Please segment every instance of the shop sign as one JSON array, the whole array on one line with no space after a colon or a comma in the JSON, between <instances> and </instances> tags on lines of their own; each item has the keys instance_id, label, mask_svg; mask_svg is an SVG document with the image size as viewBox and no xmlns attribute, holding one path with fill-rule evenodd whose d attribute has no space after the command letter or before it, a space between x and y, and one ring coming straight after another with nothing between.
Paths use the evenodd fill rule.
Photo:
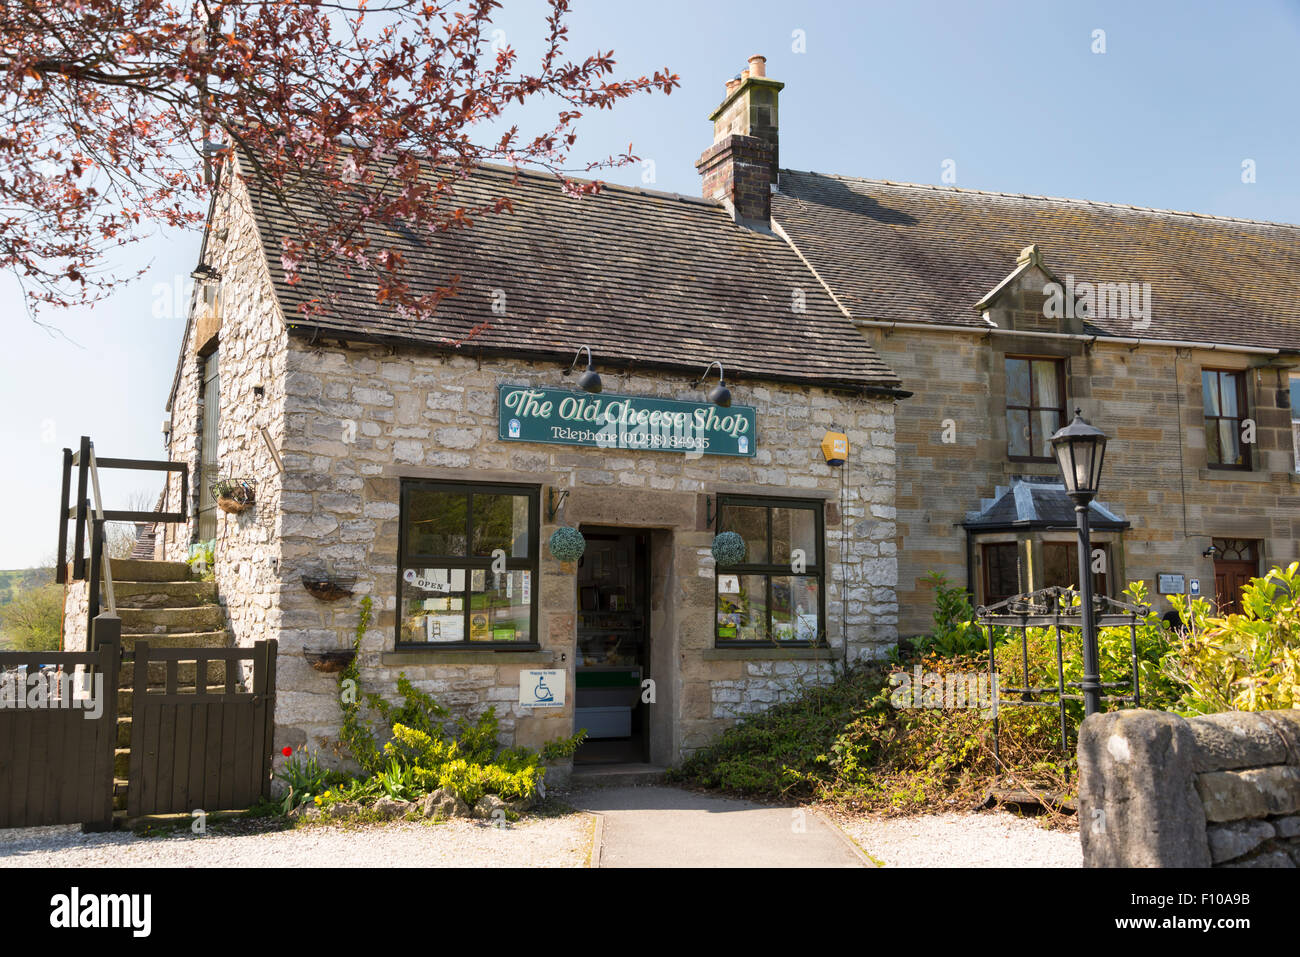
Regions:
<instances>
[{"instance_id":1,"label":"shop sign","mask_svg":"<svg viewBox=\"0 0 1300 957\"><path fill-rule=\"evenodd\" d=\"M524 707L562 707L565 703L565 671L561 669L551 669L533 670L525 669L520 671L519 704Z\"/></svg>"},{"instance_id":2,"label":"shop sign","mask_svg":"<svg viewBox=\"0 0 1300 957\"><path fill-rule=\"evenodd\" d=\"M737 406L725 408L706 402L693 402L501 384L498 388L499 436L503 441L545 443L598 448L657 451L752 457L756 452L756 411L753 407Z\"/></svg>"}]
</instances>

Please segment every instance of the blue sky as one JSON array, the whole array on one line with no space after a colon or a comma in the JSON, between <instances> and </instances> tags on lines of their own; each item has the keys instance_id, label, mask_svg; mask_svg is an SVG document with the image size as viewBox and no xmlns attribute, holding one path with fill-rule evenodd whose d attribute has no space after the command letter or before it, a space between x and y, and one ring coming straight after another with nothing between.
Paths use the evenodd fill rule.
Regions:
<instances>
[{"instance_id":1,"label":"blue sky","mask_svg":"<svg viewBox=\"0 0 1300 957\"><path fill-rule=\"evenodd\" d=\"M935 184L951 159L957 186L1092 199L1300 224L1300 126L1296 102L1300 31L1300 0L1226 3L1145 3L937 2L926 3L728 2L661 0L653 4L576 0L569 23L573 56L612 49L623 73L647 73L667 65L681 76L682 88L669 97L638 98L584 121L574 159L595 159L634 145L636 154L653 163L654 188L697 195L694 161L712 139L707 116L720 100L724 83L756 52L768 57L768 75L787 84L781 98L781 162L785 167ZM60 449L89 433L101 456L161 457L163 411L184 326L183 297L158 292L184 282L197 261L199 234L153 233L114 260L123 269L148 268L145 276L97 307L43 312L39 318L60 330L55 336L29 321L12 276L0 277L7 334L0 358L0 441L7 454L0 475L0 499L9 508L0 538L0 568L26 567L54 555ZM525 58L540 47L542 5L534 0L507 0L497 26ZM133 490L158 491L136 473L106 474L105 493L111 507L123 507ZM638 166L605 174L610 181L642 185L649 168ZM1244 160L1254 160L1256 182L1242 183ZM1105 53L1093 53L1097 30L1104 31Z\"/></svg>"}]
</instances>

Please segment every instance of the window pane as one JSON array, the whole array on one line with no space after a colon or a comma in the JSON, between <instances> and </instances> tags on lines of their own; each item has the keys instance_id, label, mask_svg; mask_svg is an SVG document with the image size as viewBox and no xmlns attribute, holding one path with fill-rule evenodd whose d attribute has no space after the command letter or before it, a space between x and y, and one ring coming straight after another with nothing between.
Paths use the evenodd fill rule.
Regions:
<instances>
[{"instance_id":1,"label":"window pane","mask_svg":"<svg viewBox=\"0 0 1300 957\"><path fill-rule=\"evenodd\" d=\"M747 545L746 563L757 564L766 564L769 560L767 542L767 508L759 506L739 506L727 505L723 510L720 525L720 531L733 531L739 533Z\"/></svg>"},{"instance_id":2,"label":"window pane","mask_svg":"<svg viewBox=\"0 0 1300 957\"><path fill-rule=\"evenodd\" d=\"M464 611L466 573L464 569L430 568L406 568L403 574L400 615L402 641L414 643L452 642L465 640Z\"/></svg>"},{"instance_id":3,"label":"window pane","mask_svg":"<svg viewBox=\"0 0 1300 957\"><path fill-rule=\"evenodd\" d=\"M1014 543L1001 543L983 546L982 552L985 564L987 586L984 604L991 605L1020 592L1018 578L1018 546Z\"/></svg>"},{"instance_id":4,"label":"window pane","mask_svg":"<svg viewBox=\"0 0 1300 957\"><path fill-rule=\"evenodd\" d=\"M1034 406L1038 408L1058 408L1061 404L1061 399L1059 385L1059 365L1054 361L1033 361Z\"/></svg>"},{"instance_id":5,"label":"window pane","mask_svg":"<svg viewBox=\"0 0 1300 957\"><path fill-rule=\"evenodd\" d=\"M1222 457L1222 464L1237 465L1242 464L1242 459L1238 433L1237 432L1238 424L1237 420L1218 420L1219 444Z\"/></svg>"},{"instance_id":6,"label":"window pane","mask_svg":"<svg viewBox=\"0 0 1300 957\"><path fill-rule=\"evenodd\" d=\"M529 513L530 501L527 496L514 494L495 494L475 492L473 496L473 556L490 556L494 550L500 548L511 558L529 558Z\"/></svg>"},{"instance_id":7,"label":"window pane","mask_svg":"<svg viewBox=\"0 0 1300 957\"><path fill-rule=\"evenodd\" d=\"M486 569L469 570L470 590L470 606L469 641L529 641L531 636L531 600L532 572L527 570L513 570L502 573L494 573Z\"/></svg>"},{"instance_id":8,"label":"window pane","mask_svg":"<svg viewBox=\"0 0 1300 957\"><path fill-rule=\"evenodd\" d=\"M1239 374L1231 373L1219 373L1219 401L1223 410L1221 414L1228 417L1240 417L1245 414L1239 409L1238 394L1240 379Z\"/></svg>"},{"instance_id":9,"label":"window pane","mask_svg":"<svg viewBox=\"0 0 1300 957\"><path fill-rule=\"evenodd\" d=\"M1219 416L1218 388L1217 377L1213 371L1202 370L1202 386L1204 410L1204 414L1208 416Z\"/></svg>"},{"instance_id":10,"label":"window pane","mask_svg":"<svg viewBox=\"0 0 1300 957\"><path fill-rule=\"evenodd\" d=\"M772 560L774 564L789 565L793 549L802 549L805 567L815 566L817 562L816 517L813 508L791 508L777 507L772 509Z\"/></svg>"},{"instance_id":11,"label":"window pane","mask_svg":"<svg viewBox=\"0 0 1300 957\"><path fill-rule=\"evenodd\" d=\"M1007 358L1006 362L1007 392L1007 405L1026 407L1030 406L1030 364L1027 360Z\"/></svg>"},{"instance_id":12,"label":"window pane","mask_svg":"<svg viewBox=\"0 0 1300 957\"><path fill-rule=\"evenodd\" d=\"M1291 416L1293 420L1300 420L1300 377L1292 377L1290 380L1290 398Z\"/></svg>"},{"instance_id":13,"label":"window pane","mask_svg":"<svg viewBox=\"0 0 1300 957\"><path fill-rule=\"evenodd\" d=\"M818 637L819 630L818 609L818 582L816 578L803 576L772 576L771 636L777 641L812 641Z\"/></svg>"},{"instance_id":14,"label":"window pane","mask_svg":"<svg viewBox=\"0 0 1300 957\"><path fill-rule=\"evenodd\" d=\"M762 641L767 640L766 597L766 577L761 575L737 575L719 574L717 578L718 596L717 638L721 641L744 640Z\"/></svg>"},{"instance_id":15,"label":"window pane","mask_svg":"<svg viewBox=\"0 0 1300 957\"><path fill-rule=\"evenodd\" d=\"M1042 547L1044 562L1044 570L1042 587L1078 588L1077 561L1077 546L1061 543L1044 543Z\"/></svg>"},{"instance_id":16,"label":"window pane","mask_svg":"<svg viewBox=\"0 0 1300 957\"><path fill-rule=\"evenodd\" d=\"M468 498L466 494L416 488L410 491L408 501L408 513L406 517L405 544L407 554L417 555L466 556L466 525Z\"/></svg>"},{"instance_id":17,"label":"window pane","mask_svg":"<svg viewBox=\"0 0 1300 957\"><path fill-rule=\"evenodd\" d=\"M1006 412L1009 455L1015 456L1029 456L1031 452L1029 429L1029 415L1028 411L1012 410Z\"/></svg>"},{"instance_id":18,"label":"window pane","mask_svg":"<svg viewBox=\"0 0 1300 957\"><path fill-rule=\"evenodd\" d=\"M1037 449L1034 454L1045 457L1052 457L1053 453L1050 440L1052 435L1061 428L1061 416L1059 411L1044 410L1034 413L1036 418L1034 440Z\"/></svg>"}]
</instances>

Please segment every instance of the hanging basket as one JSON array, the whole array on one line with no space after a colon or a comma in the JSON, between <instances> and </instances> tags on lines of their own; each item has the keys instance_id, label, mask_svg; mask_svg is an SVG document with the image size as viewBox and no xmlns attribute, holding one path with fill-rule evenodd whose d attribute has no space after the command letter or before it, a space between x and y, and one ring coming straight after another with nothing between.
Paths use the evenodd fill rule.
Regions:
<instances>
[{"instance_id":1,"label":"hanging basket","mask_svg":"<svg viewBox=\"0 0 1300 957\"><path fill-rule=\"evenodd\" d=\"M585 538L575 527L563 526L556 529L549 539L548 547L553 557L562 562L576 561L585 552Z\"/></svg>"},{"instance_id":2,"label":"hanging basket","mask_svg":"<svg viewBox=\"0 0 1300 957\"><path fill-rule=\"evenodd\" d=\"M255 493L253 484L249 480L237 479L226 479L214 483L210 486L210 490L219 508L228 513L235 514L241 513L255 504Z\"/></svg>"},{"instance_id":3,"label":"hanging basket","mask_svg":"<svg viewBox=\"0 0 1300 957\"><path fill-rule=\"evenodd\" d=\"M357 652L353 649L335 649L314 651L310 649L304 649L304 657L315 671L326 673L337 673L343 671L354 659Z\"/></svg>"},{"instance_id":4,"label":"hanging basket","mask_svg":"<svg viewBox=\"0 0 1300 957\"><path fill-rule=\"evenodd\" d=\"M356 581L355 576L315 576L303 574L302 582L306 590L315 597L324 601L336 601L351 594Z\"/></svg>"},{"instance_id":5,"label":"hanging basket","mask_svg":"<svg viewBox=\"0 0 1300 957\"><path fill-rule=\"evenodd\" d=\"M718 566L727 566L739 564L745 560L747 549L746 543L741 535L733 531L724 531L715 536L711 548L712 554Z\"/></svg>"}]
</instances>

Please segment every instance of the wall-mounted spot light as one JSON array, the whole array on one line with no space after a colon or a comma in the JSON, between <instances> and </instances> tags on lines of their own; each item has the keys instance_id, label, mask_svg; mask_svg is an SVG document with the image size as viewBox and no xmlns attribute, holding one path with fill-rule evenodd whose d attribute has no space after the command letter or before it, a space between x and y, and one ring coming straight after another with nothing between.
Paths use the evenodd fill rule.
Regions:
<instances>
[{"instance_id":1,"label":"wall-mounted spot light","mask_svg":"<svg viewBox=\"0 0 1300 957\"><path fill-rule=\"evenodd\" d=\"M1203 557L1207 557L1212 559L1218 555L1219 551L1216 545L1212 544L1202 553Z\"/></svg>"},{"instance_id":2,"label":"wall-mounted spot light","mask_svg":"<svg viewBox=\"0 0 1300 957\"><path fill-rule=\"evenodd\" d=\"M730 407L732 398L731 393L725 383L725 374L720 361L714 360L706 368L698 381L694 384L698 387L704 382L713 366L717 365L719 372L718 384L709 392L708 400L719 407Z\"/></svg>"},{"instance_id":3,"label":"wall-mounted spot light","mask_svg":"<svg viewBox=\"0 0 1300 957\"><path fill-rule=\"evenodd\" d=\"M587 354L587 363L585 371L581 373L577 381L577 386L583 391L590 393L600 393L603 387L599 374L595 371L590 346L583 345L578 350L571 365L563 374L567 376L576 368L578 360L584 349Z\"/></svg>"},{"instance_id":4,"label":"wall-mounted spot light","mask_svg":"<svg viewBox=\"0 0 1300 957\"><path fill-rule=\"evenodd\" d=\"M215 268L208 264L204 263L200 263L191 273L191 278L197 281L204 282L213 282L220 279L220 274Z\"/></svg>"}]
</instances>

